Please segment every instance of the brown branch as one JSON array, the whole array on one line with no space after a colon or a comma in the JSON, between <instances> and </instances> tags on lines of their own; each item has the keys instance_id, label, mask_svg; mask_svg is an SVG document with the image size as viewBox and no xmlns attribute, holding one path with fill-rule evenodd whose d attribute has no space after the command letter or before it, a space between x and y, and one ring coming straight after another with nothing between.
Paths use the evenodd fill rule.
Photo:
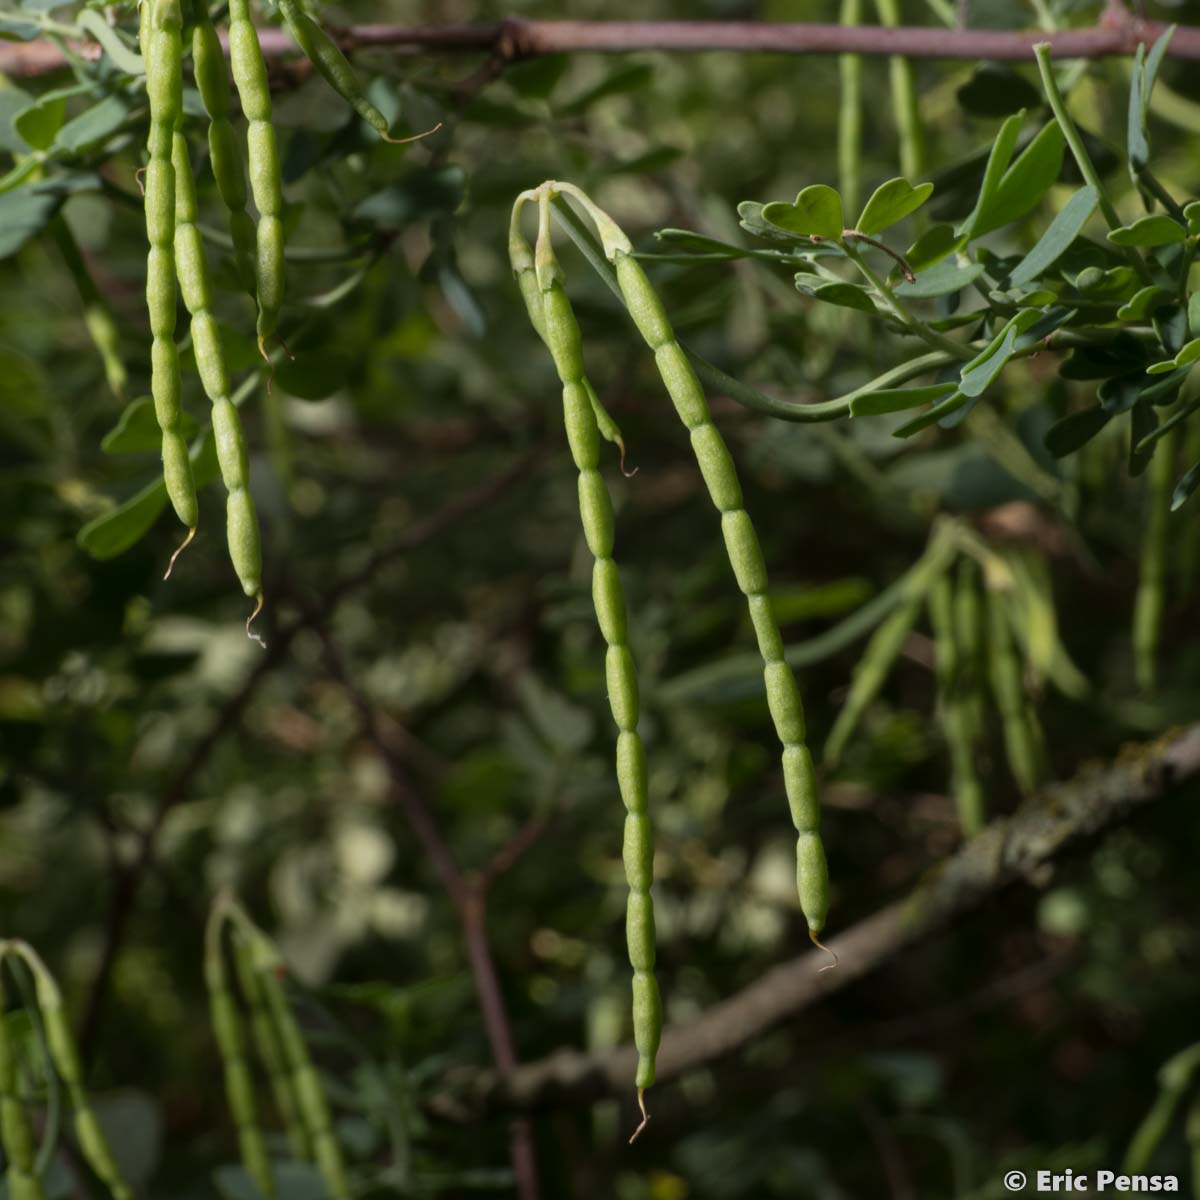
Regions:
<instances>
[{"instance_id":1,"label":"brown branch","mask_svg":"<svg viewBox=\"0 0 1200 1200\"><path fill-rule=\"evenodd\" d=\"M459 915L467 957L492 1058L499 1077L507 1077L519 1067L508 1011L487 934L486 888L483 880L464 875L425 798L412 787L401 755L393 741L384 734L369 699L354 682L342 656L326 627L313 614L309 621L322 640L329 668L355 705L364 732L386 764L393 783L393 795ZM510 1156L519 1200L539 1200L540 1193L531 1121L518 1115L510 1123Z\"/></svg>"},{"instance_id":2,"label":"brown branch","mask_svg":"<svg viewBox=\"0 0 1200 1200\"><path fill-rule=\"evenodd\" d=\"M797 55L853 53L939 59L981 59L1030 61L1035 42L1049 41L1057 58L1093 58L1133 55L1139 42L1152 43L1167 27L1161 23L1143 20L1111 4L1098 25L1054 32L863 26L811 23L728 21L553 21L514 19L491 25L427 26L362 25L332 32L345 52L371 47L453 54L488 54L493 63L483 69L488 76L506 62L559 53L703 52L712 51ZM44 40L0 45L0 72L16 78L27 78L65 67L66 61L56 46ZM261 48L268 61L296 57L298 49L284 30L268 26L260 31ZM1175 34L1167 54L1180 59L1200 60L1200 28L1182 26ZM88 41L72 47L84 58L98 58L99 46Z\"/></svg>"},{"instance_id":3,"label":"brown branch","mask_svg":"<svg viewBox=\"0 0 1200 1200\"><path fill-rule=\"evenodd\" d=\"M313 620L324 622L347 596L370 582L382 567L406 553L416 550L493 501L524 474L535 461L536 451L516 459L506 470L461 494L424 519L413 522L390 545L375 553L360 569L349 574L329 589L309 613L271 631L267 647L239 689L222 706L205 736L199 740L162 793L148 825L142 830L133 860L116 871L101 954L80 1023L80 1045L86 1059L93 1050L110 979L142 887L154 860L159 835L167 814L190 796L196 781L218 744L238 725L244 709L270 671L284 660L296 635Z\"/></svg>"},{"instance_id":4,"label":"brown branch","mask_svg":"<svg viewBox=\"0 0 1200 1200\"><path fill-rule=\"evenodd\" d=\"M827 996L840 991L1018 879L1028 879L1080 841L1118 822L1133 810L1166 797L1183 784L1200 777L1200 723L1149 744L1127 748L1114 763L1086 768L1072 780L1048 789L1009 818L995 822L919 882L907 896L861 922L829 943L841 959L839 969L819 973L827 958L812 950L767 972L754 983L690 1021L667 1027L658 1057L658 1081L665 1082L732 1053L766 1031ZM564 1051L516 1070L505 1079L490 1074L467 1082L457 1101L459 1113L483 1108L529 1111L557 1103L581 1103L631 1088L636 1058L633 1046L625 1045L598 1055Z\"/></svg>"}]
</instances>

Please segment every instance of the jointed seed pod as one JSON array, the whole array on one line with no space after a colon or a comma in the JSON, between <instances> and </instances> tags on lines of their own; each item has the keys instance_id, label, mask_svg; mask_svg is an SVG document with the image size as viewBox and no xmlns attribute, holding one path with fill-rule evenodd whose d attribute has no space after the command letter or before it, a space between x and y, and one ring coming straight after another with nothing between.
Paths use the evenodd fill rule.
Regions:
<instances>
[{"instance_id":1,"label":"jointed seed pod","mask_svg":"<svg viewBox=\"0 0 1200 1200\"><path fill-rule=\"evenodd\" d=\"M1139 687L1147 692L1154 689L1158 677L1157 662L1166 589L1168 533L1171 500L1175 482L1176 431L1172 430L1161 437L1155 445L1148 475L1148 515L1143 537L1139 581L1134 610L1132 636L1136 679Z\"/></svg>"},{"instance_id":2,"label":"jointed seed pod","mask_svg":"<svg viewBox=\"0 0 1200 1200\"><path fill-rule=\"evenodd\" d=\"M277 144L271 120L271 100L266 68L256 30L250 18L248 0L231 0L229 35L230 61L234 80L248 124L247 141L251 189L259 215L256 233L255 273L258 305L257 332L260 351L265 353L265 342L276 330L283 301L285 272L282 215L282 187Z\"/></svg>"},{"instance_id":3,"label":"jointed seed pod","mask_svg":"<svg viewBox=\"0 0 1200 1200\"><path fill-rule=\"evenodd\" d=\"M370 102L353 68L331 37L303 8L296 0L278 0L278 7L296 43L330 86L365 120L378 132L386 138L388 131L388 122L376 106Z\"/></svg>"},{"instance_id":4,"label":"jointed seed pod","mask_svg":"<svg viewBox=\"0 0 1200 1200\"><path fill-rule=\"evenodd\" d=\"M510 236L510 260L515 262L528 260L528 265L516 270L516 278L531 324L543 343L548 345L545 324L542 296L533 267L531 251L515 227ZM607 441L617 446L623 467L626 451L625 443L619 427L603 405L589 380L584 381L600 435ZM516 208L513 215L519 216L520 208Z\"/></svg>"},{"instance_id":5,"label":"jointed seed pod","mask_svg":"<svg viewBox=\"0 0 1200 1200\"><path fill-rule=\"evenodd\" d=\"M64 1010L58 985L36 952L24 942L14 941L6 944L0 953L11 953L24 960L34 977L38 1005L50 1054L55 1070L66 1086L74 1112L74 1126L81 1154L95 1175L106 1187L114 1200L132 1200L133 1193L122 1177L106 1137L92 1107L84 1084L83 1071L76 1042Z\"/></svg>"},{"instance_id":6,"label":"jointed seed pod","mask_svg":"<svg viewBox=\"0 0 1200 1200\"><path fill-rule=\"evenodd\" d=\"M921 595L914 595L884 620L870 639L854 669L850 688L825 744L823 758L832 768L839 763L845 747L869 706L878 695L920 612Z\"/></svg>"},{"instance_id":7,"label":"jointed seed pod","mask_svg":"<svg viewBox=\"0 0 1200 1200\"><path fill-rule=\"evenodd\" d=\"M593 600L600 631L606 643L606 675L609 704L617 730L617 779L626 810L623 856L629 891L626 919L627 946L632 970L633 1026L638 1058L636 1084L644 1115L644 1091L655 1082L655 1061L662 1030L662 1007L654 970L656 954L653 903L650 890L653 880L653 842L648 813L648 792L644 746L638 733L639 699L635 664L628 642L628 623L619 572L613 559L614 521L608 490L598 469L600 432L585 371L579 327L563 287L549 237L547 197L539 197L539 231L536 266L519 234L510 243L510 256L534 323L549 349L562 385L564 421L572 457L577 466L581 523L593 560ZM541 298L529 301L535 283ZM541 324L535 313L540 302Z\"/></svg>"},{"instance_id":8,"label":"jointed seed pod","mask_svg":"<svg viewBox=\"0 0 1200 1200\"><path fill-rule=\"evenodd\" d=\"M192 39L193 69L198 90L209 118L208 141L211 165L219 193L228 212L236 272L242 285L253 293L255 286L255 227L246 210L247 194L240 142L230 119L230 80L224 54L205 0L195 0L195 22Z\"/></svg>"},{"instance_id":9,"label":"jointed seed pod","mask_svg":"<svg viewBox=\"0 0 1200 1200\"><path fill-rule=\"evenodd\" d=\"M149 13L145 27L145 62L151 121L148 145L149 160L145 174L145 214L149 246L146 292L152 338L151 355L151 387L157 420L161 430L164 479L167 493L179 519L190 530L184 546L195 532L198 518L198 504L186 440L183 435L180 369L174 338L176 315L175 264L174 260L175 182L171 158L174 128L182 112L181 19L179 0L145 0Z\"/></svg>"},{"instance_id":10,"label":"jointed seed pod","mask_svg":"<svg viewBox=\"0 0 1200 1200\"><path fill-rule=\"evenodd\" d=\"M803 706L791 668L784 659L782 638L770 604L766 570L757 536L743 502L740 483L729 450L712 420L702 387L676 337L661 301L616 223L576 189L554 184L542 186L565 190L582 201L597 224L628 311L654 356L661 379L690 435L693 451L713 503L720 513L726 550L737 583L746 598L763 662L768 705L782 747L783 773L791 814L797 833L797 883L801 907L814 943L824 926L828 907L828 878L824 850L819 833L819 803L811 755L806 745Z\"/></svg>"},{"instance_id":11,"label":"jointed seed pod","mask_svg":"<svg viewBox=\"0 0 1200 1200\"><path fill-rule=\"evenodd\" d=\"M283 1058L297 1102L301 1119L312 1148L314 1160L332 1200L350 1200L350 1187L340 1146L334 1133L328 1100L298 1024L288 1002L281 979L285 968L278 952L265 936L243 921L250 945L251 959L283 1051Z\"/></svg>"},{"instance_id":12,"label":"jointed seed pod","mask_svg":"<svg viewBox=\"0 0 1200 1200\"><path fill-rule=\"evenodd\" d=\"M45 1200L45 1192L36 1168L36 1154L32 1129L24 1103L19 1094L17 1065L4 1018L4 992L0 986L0 1139L6 1163L5 1183L10 1200Z\"/></svg>"},{"instance_id":13,"label":"jointed seed pod","mask_svg":"<svg viewBox=\"0 0 1200 1200\"><path fill-rule=\"evenodd\" d=\"M954 604L955 637L959 650L959 669L965 709L968 715L970 735L973 741L977 741L983 736L985 707L983 694L986 671L984 615L977 563L965 554L959 561L955 583Z\"/></svg>"},{"instance_id":14,"label":"jointed seed pod","mask_svg":"<svg viewBox=\"0 0 1200 1200\"><path fill-rule=\"evenodd\" d=\"M1132 1175L1145 1173L1155 1152L1169 1128L1190 1087L1195 1074L1200 1067L1200 1044L1196 1044L1176 1054L1161 1067L1158 1073L1159 1091L1151 1108L1137 1129L1126 1152L1122 1165L1122 1173ZM1187 1134L1195 1146L1193 1127L1195 1107L1189 1116Z\"/></svg>"},{"instance_id":15,"label":"jointed seed pod","mask_svg":"<svg viewBox=\"0 0 1200 1200\"><path fill-rule=\"evenodd\" d=\"M186 308L190 312L194 354L202 385L212 404L212 418L218 461L227 493L227 536L230 556L244 592L262 607L261 542L255 506L249 491L247 454L240 418L230 396L229 378L218 326L212 311L212 294L202 239L196 226L196 202L186 143L182 134L175 133L172 152L175 180L175 255L180 286Z\"/></svg>"},{"instance_id":16,"label":"jointed seed pod","mask_svg":"<svg viewBox=\"0 0 1200 1200\"><path fill-rule=\"evenodd\" d=\"M248 1010L255 1045L268 1077L277 1108L294 1155L300 1160L312 1159L312 1149L300 1115L299 1105L287 1067L279 1034L275 1027L261 982L254 967L250 945L240 929L234 928L231 940L235 969Z\"/></svg>"},{"instance_id":17,"label":"jointed seed pod","mask_svg":"<svg viewBox=\"0 0 1200 1200\"><path fill-rule=\"evenodd\" d=\"M227 1099L238 1133L240 1154L244 1168L261 1193L270 1199L276 1196L276 1185L264 1137L258 1121L252 1072L245 1051L245 1038L241 1016L229 984L221 936L227 913L219 904L212 910L206 931L204 969L213 1028L222 1062Z\"/></svg>"},{"instance_id":18,"label":"jointed seed pod","mask_svg":"<svg viewBox=\"0 0 1200 1200\"><path fill-rule=\"evenodd\" d=\"M989 588L986 594L988 667L991 687L1000 713L1007 758L1012 775L1022 792L1031 793L1037 786L1041 773L1040 733L1024 687L1021 662L1016 650L1002 592Z\"/></svg>"},{"instance_id":19,"label":"jointed seed pod","mask_svg":"<svg viewBox=\"0 0 1200 1200\"><path fill-rule=\"evenodd\" d=\"M929 613L934 634L939 708L942 728L950 755L953 794L963 834L969 838L984 826L984 795L976 766L972 719L967 706L967 696L963 688L963 663L955 627L955 587L948 574L943 574L933 583L929 598Z\"/></svg>"}]
</instances>

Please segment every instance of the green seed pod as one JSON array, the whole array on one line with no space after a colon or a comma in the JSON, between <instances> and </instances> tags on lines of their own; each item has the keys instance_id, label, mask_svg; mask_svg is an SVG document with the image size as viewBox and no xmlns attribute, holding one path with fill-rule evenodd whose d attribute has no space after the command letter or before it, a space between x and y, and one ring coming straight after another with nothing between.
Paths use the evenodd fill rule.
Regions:
<instances>
[{"instance_id":1,"label":"green seed pod","mask_svg":"<svg viewBox=\"0 0 1200 1200\"><path fill-rule=\"evenodd\" d=\"M81 1154L91 1170L115 1200L132 1200L132 1191L124 1180L106 1138L93 1110L85 1087L79 1051L63 1008L61 993L56 982L36 952L27 943L16 941L7 944L7 951L23 959L34 976L37 999L50 1058L69 1095L74 1114L74 1127Z\"/></svg>"},{"instance_id":2,"label":"green seed pod","mask_svg":"<svg viewBox=\"0 0 1200 1200\"><path fill-rule=\"evenodd\" d=\"M352 67L339 48L320 25L308 15L296 0L279 0L279 9L296 43L330 86L379 133L386 136L388 129L388 122L381 112L370 102Z\"/></svg>"},{"instance_id":3,"label":"green seed pod","mask_svg":"<svg viewBox=\"0 0 1200 1200\"><path fill-rule=\"evenodd\" d=\"M742 491L731 456L712 420L704 392L687 357L676 338L664 307L640 263L627 251L628 242L607 215L588 200L587 206L605 240L605 252L614 264L618 286L631 317L654 356L662 382L685 426L691 431L692 446L713 503L720 513L723 537L738 586L747 599L764 663L770 710L782 746L785 781L789 796L813 785L810 760L804 778L796 776L804 759L787 753L791 748L802 748L805 735L802 703L790 667L784 662L782 641L769 604L767 572L758 539L744 504ZM797 825L806 858L797 866L800 902L814 942L824 924L828 903L828 886L824 854L819 838L816 805L804 810L812 825Z\"/></svg>"},{"instance_id":4,"label":"green seed pod","mask_svg":"<svg viewBox=\"0 0 1200 1200\"><path fill-rule=\"evenodd\" d=\"M257 972L254 968L250 946L241 930L235 929L232 938L233 957L242 993L248 1007L251 1028L258 1053L268 1077L276 1105L294 1155L301 1160L312 1159L313 1151L299 1113L299 1106L287 1068L279 1035L275 1028Z\"/></svg>"},{"instance_id":5,"label":"green seed pod","mask_svg":"<svg viewBox=\"0 0 1200 1200\"><path fill-rule=\"evenodd\" d=\"M44 1190L36 1173L36 1151L33 1133L28 1114L19 1093L17 1064L4 1018L4 995L0 988L0 1141L7 1167L5 1180L10 1200L22 1195L31 1200L45 1200Z\"/></svg>"},{"instance_id":6,"label":"green seed pod","mask_svg":"<svg viewBox=\"0 0 1200 1200\"><path fill-rule=\"evenodd\" d=\"M242 1019L229 986L222 935L229 912L219 900L211 911L206 929L204 970L213 1030L221 1058L227 1102L236 1127L242 1165L260 1192L270 1200L277 1195L274 1175L258 1118L253 1077L246 1056Z\"/></svg>"},{"instance_id":7,"label":"green seed pod","mask_svg":"<svg viewBox=\"0 0 1200 1200\"><path fill-rule=\"evenodd\" d=\"M246 595L257 600L262 594L261 541L257 518L248 486L248 465L244 436L237 410L230 398L230 383L219 329L211 308L211 294L205 250L196 225L196 201L186 142L182 134L175 134L172 157L176 187L175 249L184 301L191 317L193 348L201 382L212 405L212 422L219 466L227 492L227 539L231 560Z\"/></svg>"},{"instance_id":8,"label":"green seed pod","mask_svg":"<svg viewBox=\"0 0 1200 1200\"><path fill-rule=\"evenodd\" d=\"M1040 774L1039 754L1036 728L1024 689L1021 664L1017 654L1002 594L991 589L987 594L988 639L987 644L989 679L1001 718L1007 758L1012 775L1022 792L1029 793L1036 789Z\"/></svg>"},{"instance_id":9,"label":"green seed pod","mask_svg":"<svg viewBox=\"0 0 1200 1200\"><path fill-rule=\"evenodd\" d=\"M651 888L653 880L653 838L647 814L648 787L644 748L637 730L639 707L636 667L629 646L626 614L619 572L612 558L613 517L604 482L597 469L599 451L598 400L586 377L579 328L564 289L549 239L548 200L541 201L537 261L544 269L545 286L537 285L533 255L520 233L518 221L522 200L515 206L509 254L534 327L550 350L562 386L563 414L573 460L579 473L580 517L594 559L593 596L599 628L606 643L606 680L610 708L617 728L616 771L621 796L627 811L623 842L623 859L629 892L626 917L627 946L632 968L632 1022L638 1057L636 1084L643 1109L642 1092L655 1082L655 1057L661 1036L662 1014L657 984L653 974L655 937Z\"/></svg>"},{"instance_id":10,"label":"green seed pod","mask_svg":"<svg viewBox=\"0 0 1200 1200\"><path fill-rule=\"evenodd\" d=\"M1148 514L1142 544L1138 589L1135 600L1132 635L1136 680L1143 692L1155 690L1158 672L1158 652L1165 601L1168 552L1168 529L1171 501L1175 483L1176 430L1161 436L1154 448L1148 475Z\"/></svg>"},{"instance_id":11,"label":"green seed pod","mask_svg":"<svg viewBox=\"0 0 1200 1200\"><path fill-rule=\"evenodd\" d=\"M651 972L635 970L632 980L632 1005L635 1046L639 1055L635 1083L640 1092L652 1086L655 1081L655 1061L660 1042L663 1021L661 1001L656 978Z\"/></svg>"},{"instance_id":12,"label":"green seed pod","mask_svg":"<svg viewBox=\"0 0 1200 1200\"><path fill-rule=\"evenodd\" d=\"M149 160L145 176L145 215L148 243L146 298L153 341L151 387L161 433L166 491L179 520L189 529L189 539L198 522L198 504L186 442L183 438L178 359L173 342L175 327L175 270L173 249L175 197L174 171L170 160L173 129L182 111L181 20L179 0L146 0L147 13L144 42L147 92L150 106Z\"/></svg>"},{"instance_id":13,"label":"green seed pod","mask_svg":"<svg viewBox=\"0 0 1200 1200\"><path fill-rule=\"evenodd\" d=\"M227 210L233 246L235 271L243 287L254 291L255 226L246 211L247 195L241 148L230 117L230 77L225 58L205 0L201 0L194 8L196 21L192 38L192 52L194 76L205 109L209 117L208 141L211 164L218 191Z\"/></svg>"},{"instance_id":14,"label":"green seed pod","mask_svg":"<svg viewBox=\"0 0 1200 1200\"><path fill-rule=\"evenodd\" d=\"M963 694L969 734L974 741L983 737L985 720L984 688L987 672L985 650L984 616L977 564L965 555L959 562L955 584L954 605L955 638L958 646L959 664L959 687Z\"/></svg>"},{"instance_id":15,"label":"green seed pod","mask_svg":"<svg viewBox=\"0 0 1200 1200\"><path fill-rule=\"evenodd\" d=\"M837 765L845 748L863 716L880 691L919 615L922 597L918 594L911 596L882 622L869 642L855 667L849 691L824 747L824 760L832 767Z\"/></svg>"},{"instance_id":16,"label":"green seed pod","mask_svg":"<svg viewBox=\"0 0 1200 1200\"><path fill-rule=\"evenodd\" d=\"M803 832L798 835L796 855L797 867L797 886L801 907L806 916L810 934L815 940L822 930L826 921L828 908L828 872L823 844L816 832Z\"/></svg>"},{"instance_id":17,"label":"green seed pod","mask_svg":"<svg viewBox=\"0 0 1200 1200\"><path fill-rule=\"evenodd\" d=\"M942 574L932 586L929 598L929 613L934 635L939 709L942 729L950 755L952 789L963 835L970 838L985 824L983 788L977 771L971 717L966 705L966 696L962 688L963 656L958 641L955 618L955 583L948 574Z\"/></svg>"},{"instance_id":18,"label":"green seed pod","mask_svg":"<svg viewBox=\"0 0 1200 1200\"><path fill-rule=\"evenodd\" d=\"M350 1190L340 1149L333 1134L331 1113L320 1079L309 1055L305 1040L287 999L281 979L282 961L275 947L239 910L239 923L248 943L247 952L264 1006L270 1016L289 1081L288 1091L295 1099L296 1108L313 1152L317 1166L332 1200L349 1200Z\"/></svg>"},{"instance_id":19,"label":"green seed pod","mask_svg":"<svg viewBox=\"0 0 1200 1200\"><path fill-rule=\"evenodd\" d=\"M627 621L623 595L618 570L612 558L599 558L594 561L593 574L593 603L602 636L607 644L624 644L627 639Z\"/></svg>"},{"instance_id":20,"label":"green seed pod","mask_svg":"<svg viewBox=\"0 0 1200 1200\"><path fill-rule=\"evenodd\" d=\"M257 331L260 349L277 328L283 298L285 270L282 222L282 187L275 135L271 122L271 100L266 68L255 28L250 19L248 0L231 0L229 37L232 74L248 124L247 137L250 183L259 216L256 235L255 273L258 301Z\"/></svg>"}]
</instances>

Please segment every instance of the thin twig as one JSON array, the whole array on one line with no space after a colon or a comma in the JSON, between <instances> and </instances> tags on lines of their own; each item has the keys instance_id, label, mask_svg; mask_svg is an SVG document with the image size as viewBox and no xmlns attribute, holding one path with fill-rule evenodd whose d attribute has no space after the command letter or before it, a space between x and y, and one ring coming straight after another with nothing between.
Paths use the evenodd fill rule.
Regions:
<instances>
[{"instance_id":1,"label":"thin twig","mask_svg":"<svg viewBox=\"0 0 1200 1200\"><path fill-rule=\"evenodd\" d=\"M719 51L797 55L851 53L912 58L1030 60L1034 42L1049 41L1057 58L1094 58L1133 55L1139 43L1152 44L1167 27L1160 22L1146 21L1126 12L1122 18L1107 13L1098 25L1052 33L958 28L853 26L815 23L715 21L549 21L510 19L496 24L431 26L363 25L332 32L343 50L382 48L450 54L487 54L495 60L484 69L489 75L505 63L546 55L566 53L696 52ZM64 68L68 62L59 47L43 39L30 43L0 43L0 72L14 78L28 78ZM284 29L265 27L258 33L264 56L271 61L295 57L298 50ZM1200 60L1200 28L1181 27L1166 53L1179 59ZM73 53L94 61L101 53L95 42L67 43Z\"/></svg>"},{"instance_id":2,"label":"thin twig","mask_svg":"<svg viewBox=\"0 0 1200 1200\"><path fill-rule=\"evenodd\" d=\"M859 980L1017 880L1037 878L1038 869L1142 807L1169 796L1200 777L1200 723L1153 742L1125 748L1113 763L1086 766L1075 778L1030 799L1013 817L996 821L933 870L906 895L830 941L842 961L838 970L821 974L822 958L814 949L764 973L755 982L687 1022L666 1028L656 1064L660 1084L734 1053L776 1025ZM596 1054L563 1051L522 1067L505 1080L493 1075L476 1078L463 1086L458 1107L530 1111L552 1104L585 1103L627 1087L637 1056L631 1045Z\"/></svg>"}]
</instances>

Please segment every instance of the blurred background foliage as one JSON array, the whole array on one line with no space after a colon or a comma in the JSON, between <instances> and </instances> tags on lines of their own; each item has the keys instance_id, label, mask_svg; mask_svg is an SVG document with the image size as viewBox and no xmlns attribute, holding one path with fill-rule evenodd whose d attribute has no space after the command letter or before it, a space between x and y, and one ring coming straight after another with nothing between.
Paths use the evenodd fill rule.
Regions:
<instances>
[{"instance_id":1,"label":"blurred background foliage","mask_svg":"<svg viewBox=\"0 0 1200 1200\"><path fill-rule=\"evenodd\" d=\"M122 413L87 334L76 285L46 233L12 247L0 267L0 926L42 949L85 1027L97 1104L150 1195L243 1194L202 993L201 931L211 895L228 885L276 936L297 977L358 1047L315 1050L340 1083L340 1132L356 1163L383 1155L363 1060L384 1072L402 1151L379 1194L451 1196L512 1190L504 1115L455 1123L437 1103L455 1072L491 1063L457 917L394 799L400 785L422 795L464 871L477 871L531 819L548 828L490 892L488 932L521 1059L628 1039L619 806L589 572L553 373L511 282L504 241L512 196L548 176L585 185L649 253L666 225L737 240L737 202L791 198L803 185L836 181L837 61L828 57L589 55L524 62L485 82L472 59L366 50L355 61L404 133L447 120L444 132L407 148L383 145L316 80L281 67L275 76L291 260L283 334L292 355L243 408L264 535L268 644L299 622L270 660L243 636L244 600L225 559L219 487L202 493L201 536L161 582L178 530L165 518L124 554L97 561L76 544L80 528L154 479L156 451L101 448ZM629 1098L535 1114L534 1133L545 1195L657 1200L691 1197L989 1197L1007 1167L1113 1165L1155 1093L1157 1066L1195 1036L1197 823L1193 803L1172 802L939 936L724 1061L657 1090L650 1133L628 1150ZM815 427L778 424L713 395L714 413L739 462L789 643L814 637L870 599L917 560L937 511L962 515L997 544L1030 547L1049 568L1065 644L1093 687L1089 699L1037 698L1054 777L1200 713L1193 511L1175 513L1160 690L1135 690L1129 636L1146 483L1124 473L1124 427L1056 463L1040 440L1071 399L1046 361L1018 363L961 428L895 441L891 417ZM792 878L792 842L765 699L735 679L672 693L665 682L754 645L685 436L622 312L566 243L562 255L597 388L625 433L633 477L606 461L643 691L654 819L660 975L669 1022L684 1020L805 947ZM959 842L935 704L930 639L917 630L824 791L835 933L893 898ZM650 266L682 335L731 373L789 398L826 399L898 361L897 341L857 314L799 296L788 270L744 262ZM77 184L61 210L118 322L130 400L148 389L144 230L136 184L145 112L130 87L131 136L63 164ZM916 63L934 208L965 216L1000 115L1041 101L1032 64L990 80L972 63ZM1107 178L1124 209L1132 193L1116 154L1124 135L1127 65L1091 63L1071 102L1109 154ZM323 19L450 23L562 14L549 5L452 3L326 7ZM864 61L866 187L899 173L885 61ZM1153 118L1156 174L1181 196L1200 190L1195 121ZM806 668L800 676L815 745L829 732L862 644ZM828 5L657 2L637 18L837 19ZM100 1000L92 990L143 832L170 801ZM228 345L239 370L253 369L252 314L214 240ZM978 753L990 813L1010 812L1019 800L994 728ZM488 498L406 552L373 559L474 487L508 474ZM0 93L0 149L28 153L9 116L66 77L12 80ZM1027 249L1072 185L1065 181L1031 217L992 236L998 248ZM973 26L1024 27L1031 14L1014 0L972 0ZM1200 104L1200 76L1169 60L1162 82ZM1182 1127L1164 1141L1156 1169L1187 1171ZM211 176L199 166L202 222L223 225ZM572 18L635 16L594 1L570 6ZM1056 21L1091 21L1095 10L1072 2L1049 6ZM208 408L192 372L184 399L199 428ZM1156 18L1200 22L1197 6L1153 6ZM370 568L330 606L333 583ZM407 774L397 784L379 740ZM188 134L203 164L201 121ZM364 706L383 735L364 735Z\"/></svg>"}]
</instances>

